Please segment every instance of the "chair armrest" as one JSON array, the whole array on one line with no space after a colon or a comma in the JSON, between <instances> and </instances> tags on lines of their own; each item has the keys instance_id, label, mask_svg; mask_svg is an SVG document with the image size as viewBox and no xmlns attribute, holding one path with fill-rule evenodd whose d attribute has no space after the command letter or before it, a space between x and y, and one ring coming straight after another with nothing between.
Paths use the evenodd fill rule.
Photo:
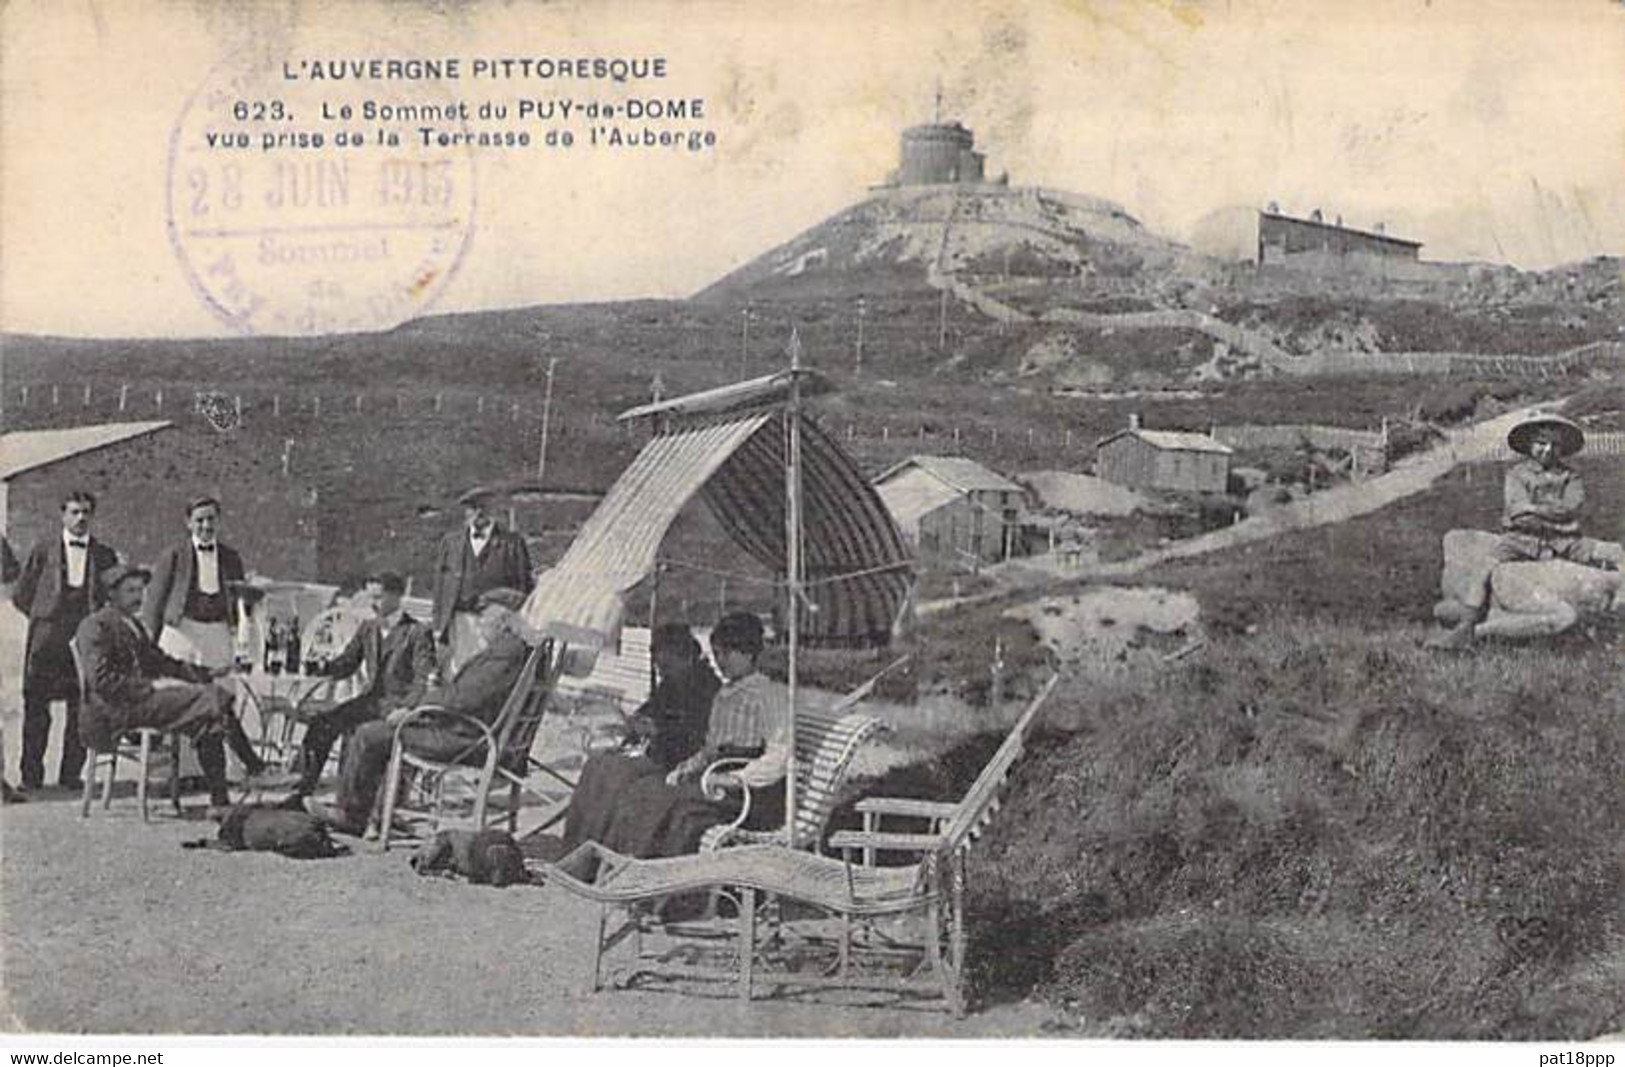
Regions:
<instances>
[{"instance_id":1,"label":"chair armrest","mask_svg":"<svg viewBox=\"0 0 1625 1067\"><path fill-rule=\"evenodd\" d=\"M717 760L707 766L700 778L699 787L706 798L715 801L721 801L729 791L743 791L747 810L751 799L751 789L742 779L731 773L748 765L753 760L736 757L730 757Z\"/></svg>"},{"instance_id":2,"label":"chair armrest","mask_svg":"<svg viewBox=\"0 0 1625 1067\"><path fill-rule=\"evenodd\" d=\"M747 782L728 772L740 769L752 762L748 759L738 758L722 758L711 763L702 774L699 785L702 794L712 802L721 801L729 790L739 791L743 794L740 813L728 823L707 830L701 844L702 851L712 851L726 846L748 818L752 804L752 791Z\"/></svg>"},{"instance_id":3,"label":"chair armrest","mask_svg":"<svg viewBox=\"0 0 1625 1067\"><path fill-rule=\"evenodd\" d=\"M958 805L952 803L904 798L870 797L858 801L854 806L858 813L935 819L940 820L950 819L956 812Z\"/></svg>"},{"instance_id":4,"label":"chair armrest","mask_svg":"<svg viewBox=\"0 0 1625 1067\"><path fill-rule=\"evenodd\" d=\"M481 740L471 741L464 751L472 752L481 744L485 744L489 758L494 760L496 755L496 736L490 726L473 717L447 711L442 704L423 704L413 709L396 725L393 736L393 743L398 747L401 743L401 731L418 719L434 719L471 725L481 733Z\"/></svg>"},{"instance_id":5,"label":"chair armrest","mask_svg":"<svg viewBox=\"0 0 1625 1067\"><path fill-rule=\"evenodd\" d=\"M917 834L852 831L837 831L830 837L829 847L833 850L851 850L856 849L918 853L929 853L937 851L945 846L945 838L939 834Z\"/></svg>"}]
</instances>

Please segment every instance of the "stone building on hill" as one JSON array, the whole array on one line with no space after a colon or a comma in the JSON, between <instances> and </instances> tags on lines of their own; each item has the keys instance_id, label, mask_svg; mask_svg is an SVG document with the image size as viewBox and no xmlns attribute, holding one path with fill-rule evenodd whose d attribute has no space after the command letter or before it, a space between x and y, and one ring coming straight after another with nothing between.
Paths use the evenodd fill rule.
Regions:
<instances>
[{"instance_id":1,"label":"stone building on hill","mask_svg":"<svg viewBox=\"0 0 1625 1067\"><path fill-rule=\"evenodd\" d=\"M1198 251L1230 262L1249 263L1261 268L1288 268L1322 274L1350 273L1402 279L1431 277L1438 272L1431 265L1420 262L1421 242L1389 234L1380 222L1367 229L1345 225L1340 215L1328 222L1318 208L1305 217L1289 216L1272 203L1264 209L1228 208L1208 214L1193 229L1191 243Z\"/></svg>"}]
</instances>

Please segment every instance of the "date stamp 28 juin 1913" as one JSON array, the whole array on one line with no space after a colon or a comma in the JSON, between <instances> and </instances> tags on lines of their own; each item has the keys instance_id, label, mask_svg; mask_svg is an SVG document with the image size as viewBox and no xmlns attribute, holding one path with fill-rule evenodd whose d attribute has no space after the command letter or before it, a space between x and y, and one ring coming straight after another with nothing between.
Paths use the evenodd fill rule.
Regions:
<instances>
[{"instance_id":1,"label":"date stamp 28 juin 1913","mask_svg":"<svg viewBox=\"0 0 1625 1067\"><path fill-rule=\"evenodd\" d=\"M456 136L422 136L423 121L454 131L461 123L460 109L434 82L400 78L378 83L295 80L283 77L284 57L267 49L252 49L220 62L193 95L171 132L168 160L168 226L171 242L192 287L215 314L240 332L307 335L387 329L427 311L455 273L471 242L476 204L476 177L472 150Z\"/></svg>"}]
</instances>

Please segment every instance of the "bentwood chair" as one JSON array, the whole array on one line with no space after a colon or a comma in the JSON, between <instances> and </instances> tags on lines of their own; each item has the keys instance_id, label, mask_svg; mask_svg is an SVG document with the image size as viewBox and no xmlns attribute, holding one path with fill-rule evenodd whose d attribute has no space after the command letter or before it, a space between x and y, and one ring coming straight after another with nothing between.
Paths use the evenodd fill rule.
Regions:
<instances>
[{"instance_id":1,"label":"bentwood chair","mask_svg":"<svg viewBox=\"0 0 1625 1067\"><path fill-rule=\"evenodd\" d=\"M148 794L154 743L166 737L166 732L155 728L139 728L117 734L88 745L80 814L83 819L89 817L100 771L106 768L106 777L102 789L102 808L110 809L120 759L136 764L136 789L143 822L150 821ZM181 750L179 734L169 733L170 747L169 799L175 815L181 814L180 793ZM79 683L82 706L92 698L90 682L76 638L69 643Z\"/></svg>"}]
</instances>

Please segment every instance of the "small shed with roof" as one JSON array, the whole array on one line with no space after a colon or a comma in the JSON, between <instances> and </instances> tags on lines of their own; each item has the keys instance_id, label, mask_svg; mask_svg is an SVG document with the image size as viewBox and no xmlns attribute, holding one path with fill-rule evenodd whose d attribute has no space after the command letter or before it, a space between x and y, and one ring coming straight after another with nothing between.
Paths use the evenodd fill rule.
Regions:
<instances>
[{"instance_id":1,"label":"small shed with roof","mask_svg":"<svg viewBox=\"0 0 1625 1067\"><path fill-rule=\"evenodd\" d=\"M172 427L169 421L147 421L10 432L0 435L0 527L16 544L26 544L34 537L57 529L60 488L52 483L47 473L70 463L86 461L116 467L127 458L118 452L118 447Z\"/></svg>"},{"instance_id":2,"label":"small shed with roof","mask_svg":"<svg viewBox=\"0 0 1625 1067\"><path fill-rule=\"evenodd\" d=\"M874 482L876 490L906 539L913 544L922 560L976 566L1008 558L1017 549L1024 492L1020 486L966 457L915 455L886 470Z\"/></svg>"},{"instance_id":3,"label":"small shed with roof","mask_svg":"<svg viewBox=\"0 0 1625 1067\"><path fill-rule=\"evenodd\" d=\"M1138 490L1146 489L1222 493L1226 491L1232 450L1209 435L1194 432L1147 430L1136 424L1103 438L1097 445L1095 474L1104 480Z\"/></svg>"}]
</instances>

